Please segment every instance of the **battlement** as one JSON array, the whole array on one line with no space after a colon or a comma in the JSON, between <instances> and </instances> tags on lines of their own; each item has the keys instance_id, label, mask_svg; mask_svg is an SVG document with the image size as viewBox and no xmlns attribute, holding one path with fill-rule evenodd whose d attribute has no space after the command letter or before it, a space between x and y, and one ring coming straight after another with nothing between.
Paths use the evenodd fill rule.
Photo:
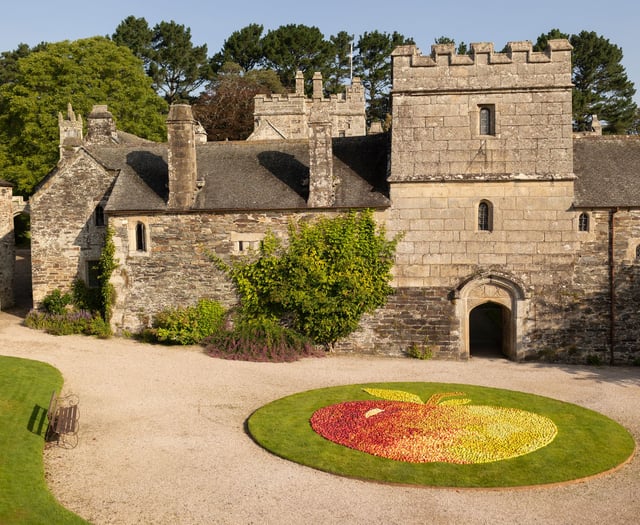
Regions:
<instances>
[{"instance_id":1,"label":"battlement","mask_svg":"<svg viewBox=\"0 0 640 525\"><path fill-rule=\"evenodd\" d=\"M566 39L549 40L547 50L540 52L534 51L531 41L508 42L504 52L495 52L493 43L472 43L469 55L457 55L454 44L432 44L431 55L422 55L415 45L398 46L392 54L393 66L393 86L394 92L404 91L445 89L454 90L495 90L507 86L511 89L522 87L557 87L562 88L571 85L571 53L572 47Z\"/></svg>"},{"instance_id":2,"label":"battlement","mask_svg":"<svg viewBox=\"0 0 640 525\"><path fill-rule=\"evenodd\" d=\"M332 95L328 97L324 96L322 75L317 71L313 77L313 92L311 98L307 98L304 92L304 80L303 73L298 71L296 75L296 88L294 93L263 95L255 95L254 100L254 132L247 140L287 139L300 139L309 137L309 115L313 109L320 109L330 117L333 137L366 135L365 100L364 88L359 77L353 79L351 85L347 86L344 93Z\"/></svg>"}]
</instances>

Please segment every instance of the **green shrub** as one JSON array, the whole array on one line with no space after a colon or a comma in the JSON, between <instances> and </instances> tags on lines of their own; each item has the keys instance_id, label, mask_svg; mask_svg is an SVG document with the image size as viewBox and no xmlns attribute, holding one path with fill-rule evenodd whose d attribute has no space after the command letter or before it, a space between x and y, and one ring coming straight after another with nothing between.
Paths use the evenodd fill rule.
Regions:
<instances>
[{"instance_id":1,"label":"green shrub","mask_svg":"<svg viewBox=\"0 0 640 525\"><path fill-rule=\"evenodd\" d=\"M85 310L93 312L99 312L101 309L101 293L99 288L91 288L81 279L75 279L72 290L73 304L78 310Z\"/></svg>"},{"instance_id":2,"label":"green shrub","mask_svg":"<svg viewBox=\"0 0 640 525\"><path fill-rule=\"evenodd\" d=\"M272 236L267 236L255 261L240 261L229 267L213 256L219 269L226 270L235 284L240 296L243 316L279 319L318 344L331 346L339 339L354 331L358 326L362 315L384 305L392 290L389 284L397 239L387 240L384 230L378 228L371 210L355 212L333 218L322 218L313 222L304 222L290 227L288 246L284 247Z\"/></svg>"},{"instance_id":3,"label":"green shrub","mask_svg":"<svg viewBox=\"0 0 640 525\"><path fill-rule=\"evenodd\" d=\"M101 338L107 338L111 336L111 329L109 324L103 320L101 316L97 313L91 313L87 311L82 310L78 311L66 311L59 314L55 314L38 311L32 311L25 317L25 325L31 328L42 330L53 335L65 335L80 334L97 336Z\"/></svg>"},{"instance_id":4,"label":"green shrub","mask_svg":"<svg viewBox=\"0 0 640 525\"><path fill-rule=\"evenodd\" d=\"M324 356L325 352L314 347L310 340L291 329L284 327L274 320L263 317L249 320L242 320L231 330L221 330L204 340L205 350L208 355L224 359L263 362L289 362L297 360L303 357L319 357Z\"/></svg>"},{"instance_id":5,"label":"green shrub","mask_svg":"<svg viewBox=\"0 0 640 525\"><path fill-rule=\"evenodd\" d=\"M198 344L206 337L221 329L225 318L225 309L216 301L205 299L201 299L196 306L166 309L155 316L152 329L146 332L143 337L150 338L159 342L184 345Z\"/></svg>"},{"instance_id":6,"label":"green shrub","mask_svg":"<svg viewBox=\"0 0 640 525\"><path fill-rule=\"evenodd\" d=\"M72 296L68 293L64 293L64 295L60 289L55 289L45 297L42 302L42 308L44 312L51 314L61 314L65 312L67 308L72 302Z\"/></svg>"},{"instance_id":7,"label":"green shrub","mask_svg":"<svg viewBox=\"0 0 640 525\"><path fill-rule=\"evenodd\" d=\"M429 338L425 338L425 341L419 345L415 343L411 344L408 348L406 352L407 356L418 359L423 360L427 360L432 359L433 355L433 351L428 339Z\"/></svg>"}]
</instances>

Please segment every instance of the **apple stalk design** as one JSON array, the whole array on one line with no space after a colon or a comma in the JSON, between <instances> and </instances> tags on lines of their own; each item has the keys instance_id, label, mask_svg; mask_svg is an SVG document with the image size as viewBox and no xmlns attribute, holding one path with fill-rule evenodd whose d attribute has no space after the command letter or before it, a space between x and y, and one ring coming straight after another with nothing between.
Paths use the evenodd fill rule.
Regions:
<instances>
[{"instance_id":1,"label":"apple stalk design","mask_svg":"<svg viewBox=\"0 0 640 525\"><path fill-rule=\"evenodd\" d=\"M438 393L433 395L425 404L417 395L397 390L365 388L364 392L382 399L376 400L348 401L324 407L315 411L310 420L313 430L328 440L347 447L378 456L394 460L418 463L437 462L465 464L494 462L528 454L549 444L557 435L557 426L548 418L525 410L495 406L470 405L470 399L444 399L465 395L461 392Z\"/></svg>"}]
</instances>

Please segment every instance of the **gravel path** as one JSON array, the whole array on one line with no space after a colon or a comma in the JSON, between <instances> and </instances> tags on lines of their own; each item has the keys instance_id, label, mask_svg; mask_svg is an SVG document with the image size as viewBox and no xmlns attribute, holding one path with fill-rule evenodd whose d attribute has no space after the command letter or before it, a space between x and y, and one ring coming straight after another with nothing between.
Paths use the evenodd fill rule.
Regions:
<instances>
[{"instance_id":1,"label":"gravel path","mask_svg":"<svg viewBox=\"0 0 640 525\"><path fill-rule=\"evenodd\" d=\"M619 470L594 479L561 486L502 490L466 490L395 486L337 477L275 457L255 444L244 431L245 419L256 409L274 399L308 389L353 383L381 381L427 381L468 383L523 391L548 396L594 409L620 422L640 440L640 369L517 364L505 360L475 358L467 362L454 362L338 356L286 364L259 364L211 359L196 349L150 346L119 338L105 341L76 336L54 337L22 327L20 317L4 312L0 313L0 353L48 362L62 371L65 379L64 391L79 394L81 415L79 445L73 450L48 447L44 457L48 483L61 503L95 524L414 524L635 524L640 514L640 460L637 456Z\"/></svg>"}]
</instances>

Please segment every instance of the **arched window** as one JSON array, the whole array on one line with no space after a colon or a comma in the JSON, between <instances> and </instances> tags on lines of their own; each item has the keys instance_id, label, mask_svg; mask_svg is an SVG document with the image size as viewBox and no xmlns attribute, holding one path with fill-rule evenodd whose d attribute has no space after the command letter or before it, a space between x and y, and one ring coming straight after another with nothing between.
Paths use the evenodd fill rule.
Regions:
<instances>
[{"instance_id":1,"label":"arched window","mask_svg":"<svg viewBox=\"0 0 640 525\"><path fill-rule=\"evenodd\" d=\"M95 217L95 225L98 226L105 226L105 222L104 209L102 205L98 205L95 209L94 215Z\"/></svg>"},{"instance_id":2,"label":"arched window","mask_svg":"<svg viewBox=\"0 0 640 525\"><path fill-rule=\"evenodd\" d=\"M578 230L581 232L588 232L590 224L589 223L589 216L588 214L584 212L580 214L578 221Z\"/></svg>"},{"instance_id":3,"label":"arched window","mask_svg":"<svg viewBox=\"0 0 640 525\"><path fill-rule=\"evenodd\" d=\"M494 106L484 105L486 106L480 106L479 115L479 135L494 135L495 131Z\"/></svg>"},{"instance_id":4,"label":"arched window","mask_svg":"<svg viewBox=\"0 0 640 525\"><path fill-rule=\"evenodd\" d=\"M492 208L491 204L487 201L481 201L478 206L478 231L492 231Z\"/></svg>"},{"instance_id":5,"label":"arched window","mask_svg":"<svg viewBox=\"0 0 640 525\"><path fill-rule=\"evenodd\" d=\"M147 252L146 239L146 228L144 224L139 221L136 225L135 235L136 233L136 251L143 252Z\"/></svg>"}]
</instances>

